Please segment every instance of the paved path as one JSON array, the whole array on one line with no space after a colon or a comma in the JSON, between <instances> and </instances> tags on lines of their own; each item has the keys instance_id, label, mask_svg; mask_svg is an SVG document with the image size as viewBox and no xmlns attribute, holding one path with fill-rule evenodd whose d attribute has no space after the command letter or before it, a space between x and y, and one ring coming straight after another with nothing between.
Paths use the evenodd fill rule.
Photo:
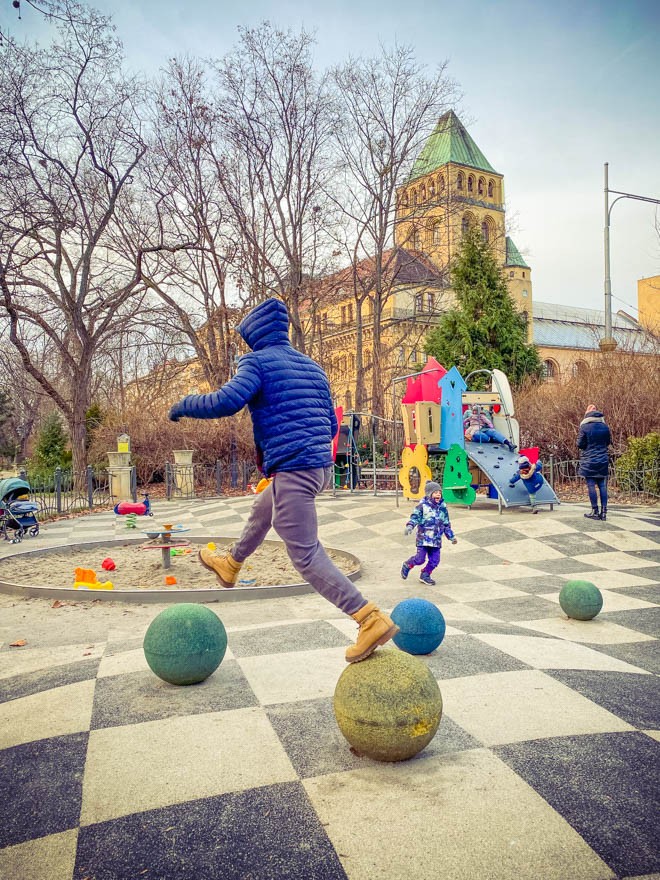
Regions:
<instances>
[{"instance_id":1,"label":"paved path","mask_svg":"<svg viewBox=\"0 0 660 880\"><path fill-rule=\"evenodd\" d=\"M584 506L563 505L553 512L506 511L501 517L491 506L451 513L459 545L445 547L435 589L399 576L401 561L413 551L413 541L402 534L409 503L396 508L393 498L339 496L318 501L324 543L356 554L363 562L362 591L388 609L411 594L435 601L449 623L445 640L434 654L423 659L439 682L445 709L438 733L427 749L411 761L389 766L353 756L335 724L331 698L356 626L316 595L208 605L224 620L230 649L218 671L200 685L179 689L157 679L146 666L141 646L145 629L162 606L84 602L52 609L50 600L0 598L0 877L24 880L140 880L210 880L430 878L553 880L660 877L658 780L660 727L658 624L660 600L660 515L646 510L613 511L607 524L583 520ZM234 536L248 513L250 498L155 506L201 535ZM19 547L3 546L1 555L52 544L116 536L114 516L103 514L49 526ZM556 602L562 583L576 575L594 581L603 591L604 609L593 622L568 621ZM24 648L8 647L18 638L28 639Z\"/></svg>"}]
</instances>

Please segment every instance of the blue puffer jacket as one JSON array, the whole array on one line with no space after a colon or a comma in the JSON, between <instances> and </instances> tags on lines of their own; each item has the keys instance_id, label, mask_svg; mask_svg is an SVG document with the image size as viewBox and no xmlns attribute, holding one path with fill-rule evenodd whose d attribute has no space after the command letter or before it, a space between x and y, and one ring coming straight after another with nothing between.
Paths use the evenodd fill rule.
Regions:
<instances>
[{"instance_id":1,"label":"blue puffer jacket","mask_svg":"<svg viewBox=\"0 0 660 880\"><path fill-rule=\"evenodd\" d=\"M406 526L417 526L416 546L441 547L443 535L452 540L455 536L450 524L447 506L443 499L436 503L431 497L425 497L414 509Z\"/></svg>"},{"instance_id":2,"label":"blue puffer jacket","mask_svg":"<svg viewBox=\"0 0 660 880\"><path fill-rule=\"evenodd\" d=\"M603 414L597 411L593 411L580 422L577 445L580 450L580 463L578 472L580 476L587 478L602 478L608 476L608 447L611 443L610 431L605 422Z\"/></svg>"},{"instance_id":3,"label":"blue puffer jacket","mask_svg":"<svg viewBox=\"0 0 660 880\"><path fill-rule=\"evenodd\" d=\"M258 461L267 477L279 471L295 471L326 467L332 464L332 439L338 430L327 375L318 364L291 346L288 335L289 324L286 306L280 301L271 297L251 311L236 329L252 350L240 358L235 376L220 389L208 394L187 396L172 407L170 418L175 421L182 417L209 419L233 415L247 405L251 414Z\"/></svg>"}]
</instances>

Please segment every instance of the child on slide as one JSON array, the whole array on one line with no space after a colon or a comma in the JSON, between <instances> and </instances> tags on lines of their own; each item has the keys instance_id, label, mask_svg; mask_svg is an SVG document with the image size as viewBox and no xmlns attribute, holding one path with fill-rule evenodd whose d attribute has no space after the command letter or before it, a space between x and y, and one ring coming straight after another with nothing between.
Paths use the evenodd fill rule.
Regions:
<instances>
[{"instance_id":1,"label":"child on slide","mask_svg":"<svg viewBox=\"0 0 660 880\"><path fill-rule=\"evenodd\" d=\"M509 487L513 488L518 481L522 480L523 485L529 494L530 502L533 514L538 514L538 509L536 506L536 492L542 487L544 480L542 474L542 464L539 460L534 467L525 455L519 457L519 468L509 481Z\"/></svg>"}]
</instances>

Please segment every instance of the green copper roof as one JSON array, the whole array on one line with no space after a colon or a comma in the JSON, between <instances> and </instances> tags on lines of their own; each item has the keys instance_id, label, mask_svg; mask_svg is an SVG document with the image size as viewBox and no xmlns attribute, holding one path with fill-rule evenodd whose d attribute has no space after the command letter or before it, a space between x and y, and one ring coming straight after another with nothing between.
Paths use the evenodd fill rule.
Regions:
<instances>
[{"instance_id":1,"label":"green copper roof","mask_svg":"<svg viewBox=\"0 0 660 880\"><path fill-rule=\"evenodd\" d=\"M513 266L517 267L530 268L521 255L513 241L508 235L506 238L506 257L505 266Z\"/></svg>"},{"instance_id":2,"label":"green copper roof","mask_svg":"<svg viewBox=\"0 0 660 880\"><path fill-rule=\"evenodd\" d=\"M426 142L415 162L409 178L409 182L432 172L449 162L470 167L492 173L497 173L490 164L453 111L449 111L441 116L435 129Z\"/></svg>"}]
</instances>

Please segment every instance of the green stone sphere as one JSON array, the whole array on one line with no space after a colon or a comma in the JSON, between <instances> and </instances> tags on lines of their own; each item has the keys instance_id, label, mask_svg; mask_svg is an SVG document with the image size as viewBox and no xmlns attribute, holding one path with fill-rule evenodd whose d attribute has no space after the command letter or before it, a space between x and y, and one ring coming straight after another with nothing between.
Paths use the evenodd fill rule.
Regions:
<instances>
[{"instance_id":1,"label":"green stone sphere","mask_svg":"<svg viewBox=\"0 0 660 880\"><path fill-rule=\"evenodd\" d=\"M577 620L591 620L601 611L603 604L603 598L599 589L592 583L580 580L571 580L564 585L559 596L559 604L568 617Z\"/></svg>"},{"instance_id":2,"label":"green stone sphere","mask_svg":"<svg viewBox=\"0 0 660 880\"><path fill-rule=\"evenodd\" d=\"M355 752L378 761L395 762L411 758L427 746L437 731L442 715L442 697L437 683L427 666L419 659L401 651L379 650L363 661L351 664L342 673L336 687L334 697L334 712L340 730Z\"/></svg>"},{"instance_id":3,"label":"green stone sphere","mask_svg":"<svg viewBox=\"0 0 660 880\"><path fill-rule=\"evenodd\" d=\"M159 614L151 623L145 635L143 646L146 660L152 671L164 681L177 685L188 685L202 682L215 671L224 657L227 646L227 634L222 621L209 609L202 605L191 603L182 603L171 606Z\"/></svg>"}]
</instances>

